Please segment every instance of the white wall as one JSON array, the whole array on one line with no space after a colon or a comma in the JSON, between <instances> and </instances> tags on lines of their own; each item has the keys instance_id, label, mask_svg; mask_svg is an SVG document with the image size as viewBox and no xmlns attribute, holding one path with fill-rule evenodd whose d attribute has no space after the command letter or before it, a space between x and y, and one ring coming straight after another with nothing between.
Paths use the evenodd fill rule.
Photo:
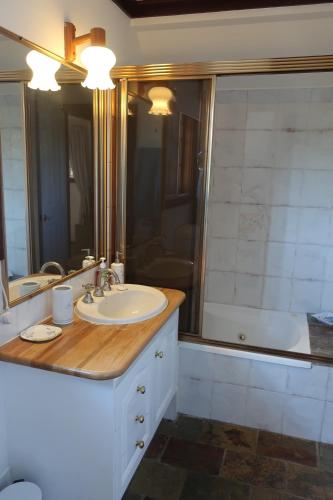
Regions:
<instances>
[{"instance_id":1,"label":"white wall","mask_svg":"<svg viewBox=\"0 0 333 500\"><path fill-rule=\"evenodd\" d=\"M315 6L284 7L272 9L248 10L241 11L154 18L132 20L132 26L137 36L140 52L139 64L200 61L289 56L327 54L333 52L333 33L332 29L333 7L329 3Z\"/></svg>"},{"instance_id":2,"label":"white wall","mask_svg":"<svg viewBox=\"0 0 333 500\"><path fill-rule=\"evenodd\" d=\"M76 26L78 36L85 33L95 26L105 27L107 34L107 45L115 51L118 59L118 64L135 64L137 48L135 38L135 34L131 31L129 18L110 0L84 0L32 0L28 2L21 0L0 0L1 25L6 28L58 54L63 56L64 20L73 22Z\"/></svg>"}]
</instances>

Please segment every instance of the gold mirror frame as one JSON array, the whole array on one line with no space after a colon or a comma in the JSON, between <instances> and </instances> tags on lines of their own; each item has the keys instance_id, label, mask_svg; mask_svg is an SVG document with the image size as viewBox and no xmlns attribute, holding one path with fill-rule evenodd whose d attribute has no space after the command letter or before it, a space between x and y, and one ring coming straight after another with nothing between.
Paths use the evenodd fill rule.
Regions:
<instances>
[{"instance_id":1,"label":"gold mirror frame","mask_svg":"<svg viewBox=\"0 0 333 500\"><path fill-rule=\"evenodd\" d=\"M93 91L93 152L94 164L95 204L94 208L95 216L95 236L96 256L103 255L107 256L107 239L109 223L107 211L107 206L109 206L110 191L109 187L110 183L108 176L108 166L110 162L110 148L108 147L111 130L111 91L99 91ZM67 61L63 58L44 48L0 26L0 34L28 48L36 50L60 62L67 69L58 71L57 80L61 83L79 83L84 80L86 74L86 70L75 64ZM20 71L0 71L0 82L28 82L32 73L28 70ZM10 307L14 307L19 304L54 287L54 283L45 286L31 293L9 302ZM57 281L57 285L66 281L96 266L96 263L88 268L83 268L62 278ZM6 274L4 282L5 286L8 295L8 277Z\"/></svg>"}]
</instances>

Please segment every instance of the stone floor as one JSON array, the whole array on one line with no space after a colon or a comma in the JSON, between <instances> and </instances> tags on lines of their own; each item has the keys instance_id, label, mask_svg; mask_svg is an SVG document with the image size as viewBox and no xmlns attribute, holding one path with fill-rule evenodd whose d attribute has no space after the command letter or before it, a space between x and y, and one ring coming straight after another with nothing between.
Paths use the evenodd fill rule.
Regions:
<instances>
[{"instance_id":1,"label":"stone floor","mask_svg":"<svg viewBox=\"0 0 333 500\"><path fill-rule=\"evenodd\" d=\"M125 495L122 500L296 500L300 499L323 500L333 500L333 446L318 443L224 423L187 417L179 416L177 422L163 421L160 426L150 446Z\"/></svg>"}]
</instances>

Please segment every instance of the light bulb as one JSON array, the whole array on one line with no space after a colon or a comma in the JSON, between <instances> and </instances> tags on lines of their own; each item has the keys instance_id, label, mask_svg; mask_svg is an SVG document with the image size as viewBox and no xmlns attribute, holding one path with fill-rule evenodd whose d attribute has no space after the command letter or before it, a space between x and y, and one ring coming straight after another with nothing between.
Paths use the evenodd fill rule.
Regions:
<instances>
[{"instance_id":1,"label":"light bulb","mask_svg":"<svg viewBox=\"0 0 333 500\"><path fill-rule=\"evenodd\" d=\"M101 90L114 89L115 86L110 76L110 72L116 62L116 58L113 52L109 48L98 46L89 46L82 51L80 58L83 65L88 71L86 78L82 84L82 86L93 90L97 89Z\"/></svg>"},{"instance_id":2,"label":"light bulb","mask_svg":"<svg viewBox=\"0 0 333 500\"><path fill-rule=\"evenodd\" d=\"M26 57L26 61L28 65L31 69L33 73L32 80L28 83L28 87L32 89L38 89L44 91L57 91L61 88L58 84L55 78L55 73L60 69L61 63L37 51L33 50L28 53Z\"/></svg>"},{"instance_id":3,"label":"light bulb","mask_svg":"<svg viewBox=\"0 0 333 500\"><path fill-rule=\"evenodd\" d=\"M148 92L148 97L152 102L152 106L148 113L152 115L163 116L171 115L172 113L170 106L170 101L174 99L174 95L170 89L166 87L152 87Z\"/></svg>"}]
</instances>

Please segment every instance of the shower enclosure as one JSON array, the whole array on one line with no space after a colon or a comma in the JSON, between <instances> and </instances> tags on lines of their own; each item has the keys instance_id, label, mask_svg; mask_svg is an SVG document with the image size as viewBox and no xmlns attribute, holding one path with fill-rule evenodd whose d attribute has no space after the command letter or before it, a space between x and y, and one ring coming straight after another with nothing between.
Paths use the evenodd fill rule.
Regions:
<instances>
[{"instance_id":1,"label":"shower enclosure","mask_svg":"<svg viewBox=\"0 0 333 500\"><path fill-rule=\"evenodd\" d=\"M116 248L122 252L126 262L126 281L130 282L183 290L186 294L186 300L180 311L180 330L187 333L199 334L203 279L202 254L204 237L205 187L208 181L207 170L208 146L208 127L211 108L212 79L160 80L123 82L120 98L121 118L121 145L119 155L118 186L120 190L118 198L118 227Z\"/></svg>"}]
</instances>

